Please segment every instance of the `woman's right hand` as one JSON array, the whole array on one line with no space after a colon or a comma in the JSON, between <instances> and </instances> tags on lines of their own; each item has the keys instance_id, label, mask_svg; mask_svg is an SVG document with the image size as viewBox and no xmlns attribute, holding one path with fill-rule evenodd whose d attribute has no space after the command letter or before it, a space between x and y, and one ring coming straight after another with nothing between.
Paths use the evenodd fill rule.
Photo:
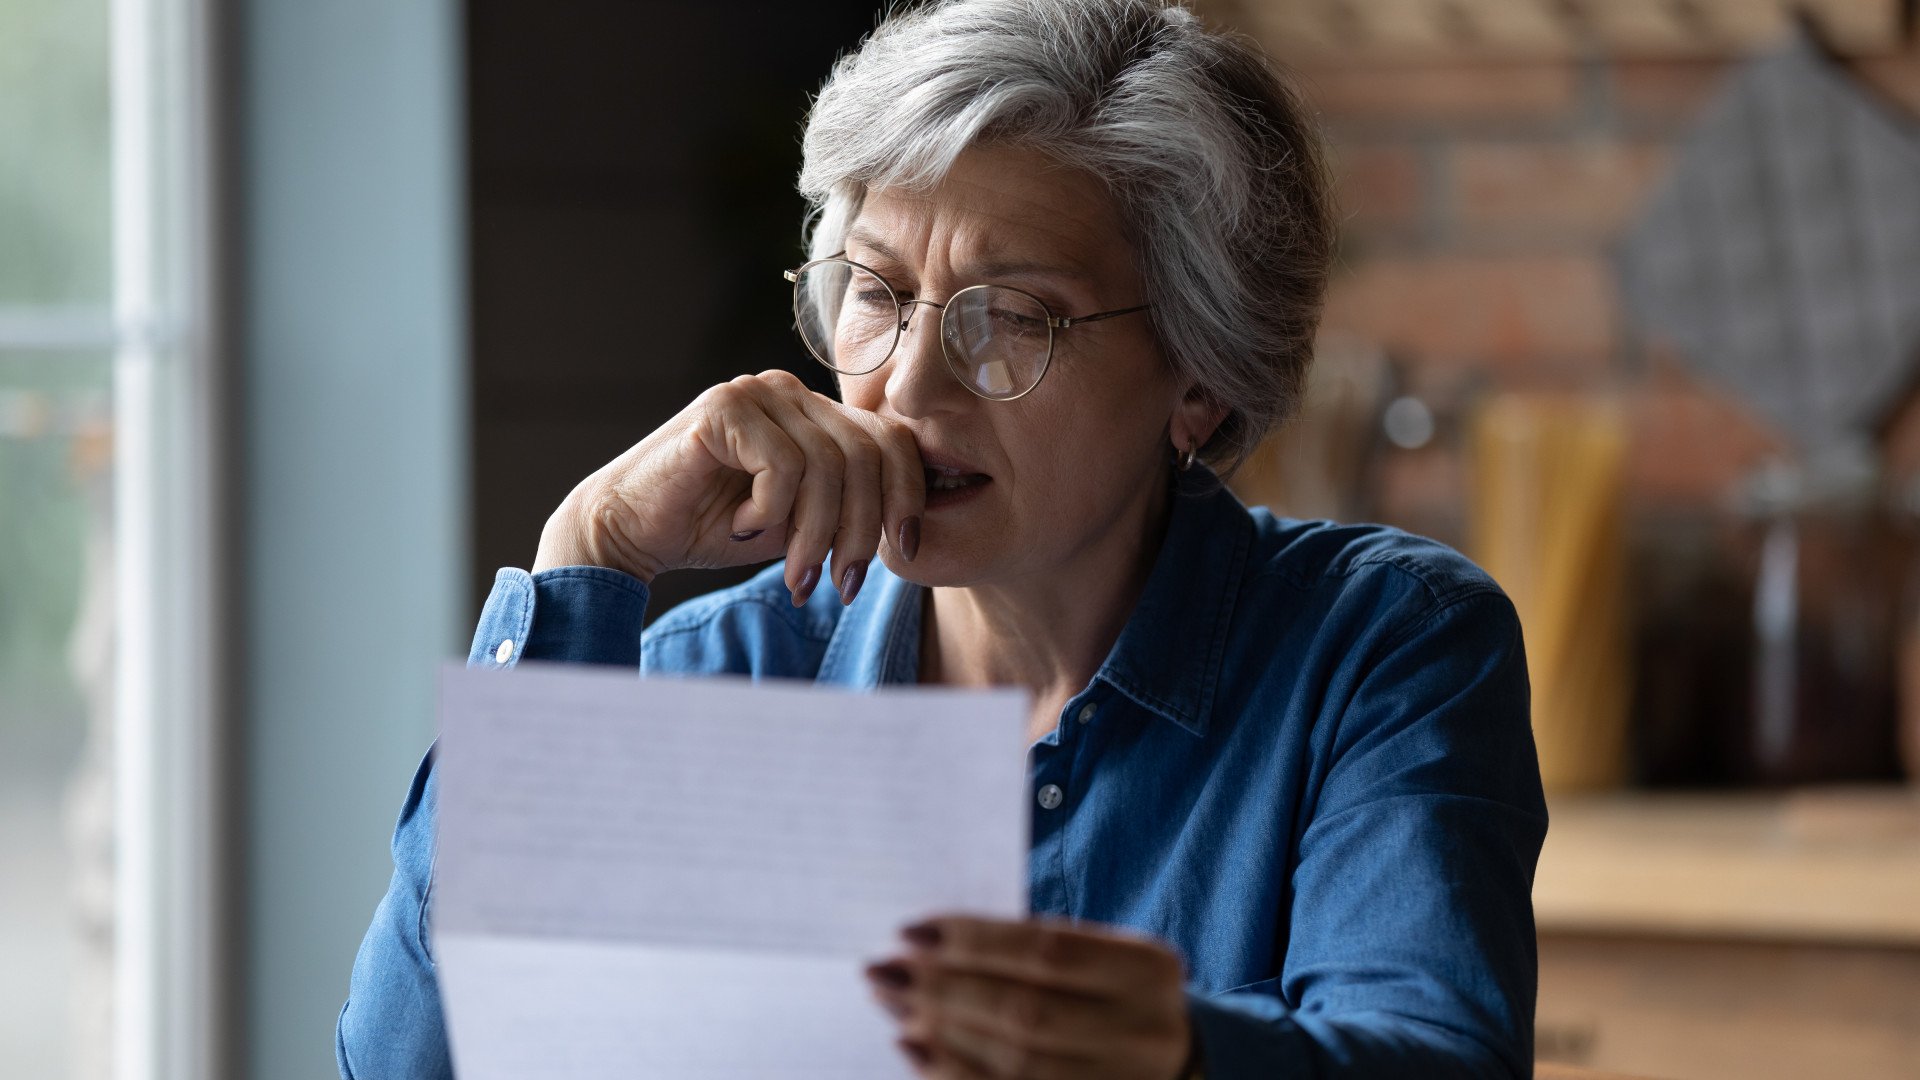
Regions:
<instances>
[{"instance_id":1,"label":"woman's right hand","mask_svg":"<svg viewBox=\"0 0 1920 1080\"><path fill-rule=\"evenodd\" d=\"M850 603L883 539L909 562L917 549L925 495L924 468L915 438L905 426L816 394L790 372L775 370L737 378L707 390L671 420L577 485L546 523L533 570L569 565L605 565L649 582L662 571L692 567L714 568L787 558L785 581L796 605L803 604L819 582L829 549L833 558L831 579L845 603Z\"/></svg>"}]
</instances>

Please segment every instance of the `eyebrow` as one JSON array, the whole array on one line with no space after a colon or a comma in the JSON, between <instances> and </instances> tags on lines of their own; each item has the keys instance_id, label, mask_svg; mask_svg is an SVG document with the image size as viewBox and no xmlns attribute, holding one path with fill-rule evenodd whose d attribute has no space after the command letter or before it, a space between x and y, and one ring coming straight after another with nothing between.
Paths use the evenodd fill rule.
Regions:
<instances>
[{"instance_id":1,"label":"eyebrow","mask_svg":"<svg viewBox=\"0 0 1920 1080\"><path fill-rule=\"evenodd\" d=\"M968 276L983 279L1000 279L1012 277L1049 277L1090 285L1092 278L1084 272L1070 267L1029 259L1010 257L989 257L986 261L973 265ZM870 250L880 258L904 267L907 261L898 251L881 238L868 230L856 227L847 236L847 245L857 245Z\"/></svg>"}]
</instances>

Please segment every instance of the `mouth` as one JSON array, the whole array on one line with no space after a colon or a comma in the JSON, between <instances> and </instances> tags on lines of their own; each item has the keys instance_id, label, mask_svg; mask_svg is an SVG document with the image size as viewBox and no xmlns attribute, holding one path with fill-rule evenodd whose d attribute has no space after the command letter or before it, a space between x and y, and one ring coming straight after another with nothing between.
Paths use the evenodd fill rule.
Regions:
<instances>
[{"instance_id":1,"label":"mouth","mask_svg":"<svg viewBox=\"0 0 1920 1080\"><path fill-rule=\"evenodd\" d=\"M945 505L963 498L990 483L992 478L985 474L973 471L966 463L922 453L928 506Z\"/></svg>"}]
</instances>

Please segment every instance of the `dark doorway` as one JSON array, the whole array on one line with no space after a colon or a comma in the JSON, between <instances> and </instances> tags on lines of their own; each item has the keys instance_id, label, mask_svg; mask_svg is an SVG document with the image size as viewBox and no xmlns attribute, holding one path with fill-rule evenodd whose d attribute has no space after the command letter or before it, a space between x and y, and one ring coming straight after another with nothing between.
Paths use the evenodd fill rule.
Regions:
<instances>
[{"instance_id":1,"label":"dark doorway","mask_svg":"<svg viewBox=\"0 0 1920 1080\"><path fill-rule=\"evenodd\" d=\"M793 335L781 270L798 264L803 204L793 188L804 109L836 58L875 25L878 6L873 0L696 4L650 0L475 0L466 6L473 457L474 609L476 613L497 567L530 565L546 518L576 482L657 427L705 388L738 374L785 366L824 391L829 385ZM728 572L677 572L656 581L651 612L747 576L747 569Z\"/></svg>"}]
</instances>

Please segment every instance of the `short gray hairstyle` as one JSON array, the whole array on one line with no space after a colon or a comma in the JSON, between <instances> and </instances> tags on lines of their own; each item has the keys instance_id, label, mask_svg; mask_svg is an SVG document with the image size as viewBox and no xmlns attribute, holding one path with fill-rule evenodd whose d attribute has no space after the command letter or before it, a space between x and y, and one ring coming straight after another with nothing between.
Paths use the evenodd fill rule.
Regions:
<instances>
[{"instance_id":1,"label":"short gray hairstyle","mask_svg":"<svg viewBox=\"0 0 1920 1080\"><path fill-rule=\"evenodd\" d=\"M1294 413L1304 392L1337 232L1320 134L1298 94L1255 46L1240 36L1208 30L1189 9L1159 0L946 0L893 11L853 52L839 59L813 105L805 130L799 188L811 206L805 244L813 259L838 253L868 189L884 187L931 188L968 146L989 141L1031 146L1106 181L1126 224L1162 350L1175 369L1230 412L1201 454L1218 472L1232 473L1268 433Z\"/></svg>"}]
</instances>

